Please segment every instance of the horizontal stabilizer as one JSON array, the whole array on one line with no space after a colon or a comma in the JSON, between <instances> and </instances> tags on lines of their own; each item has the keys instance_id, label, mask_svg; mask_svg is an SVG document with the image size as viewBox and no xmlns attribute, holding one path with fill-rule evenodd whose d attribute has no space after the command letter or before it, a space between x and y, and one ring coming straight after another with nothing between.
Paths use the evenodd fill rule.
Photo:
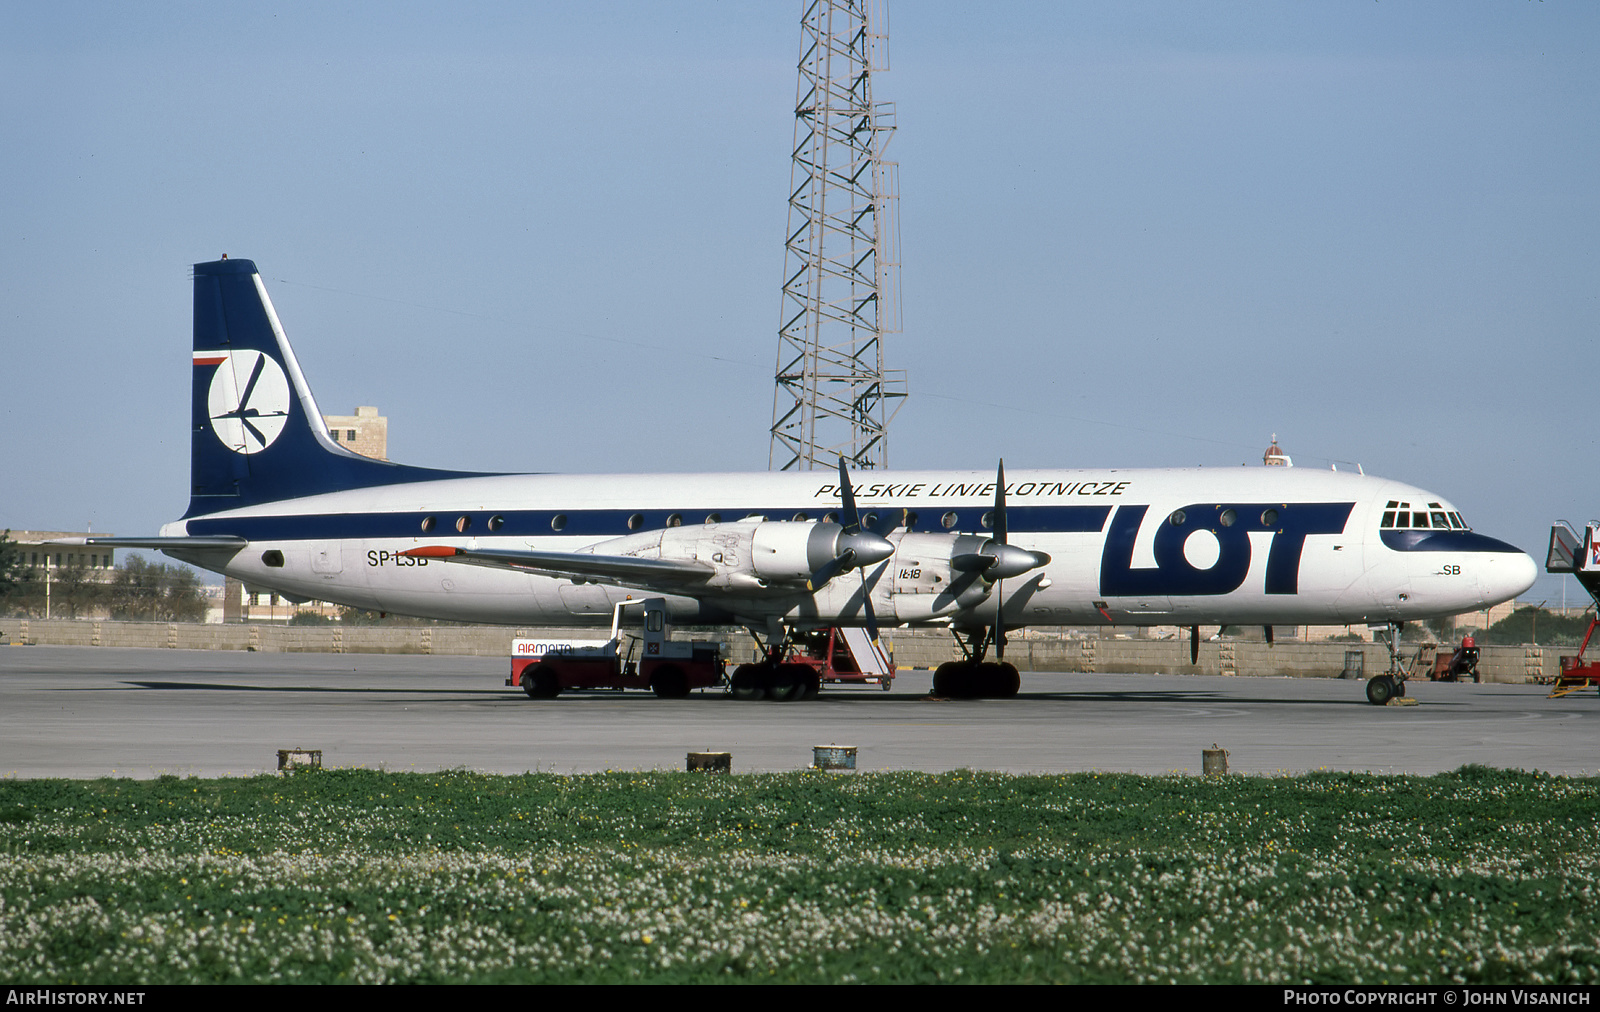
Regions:
<instances>
[{"instance_id":1,"label":"horizontal stabilizer","mask_svg":"<svg viewBox=\"0 0 1600 1012\"><path fill-rule=\"evenodd\" d=\"M465 549L446 546L425 546L401 552L402 556L468 564L642 587L680 586L703 582L713 575L713 568L707 564L686 560L643 559L627 556L604 556L591 554L524 550L493 550Z\"/></svg>"},{"instance_id":2,"label":"horizontal stabilizer","mask_svg":"<svg viewBox=\"0 0 1600 1012\"><path fill-rule=\"evenodd\" d=\"M230 535L212 536L98 537L92 536L54 539L46 543L63 545L142 549L241 549L249 544L246 538Z\"/></svg>"}]
</instances>

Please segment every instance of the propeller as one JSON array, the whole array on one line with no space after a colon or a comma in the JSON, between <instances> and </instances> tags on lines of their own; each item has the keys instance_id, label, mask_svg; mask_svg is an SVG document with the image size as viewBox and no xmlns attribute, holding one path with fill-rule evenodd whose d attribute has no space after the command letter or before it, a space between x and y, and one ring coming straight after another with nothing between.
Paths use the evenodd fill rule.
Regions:
<instances>
[{"instance_id":1,"label":"propeller","mask_svg":"<svg viewBox=\"0 0 1600 1012\"><path fill-rule=\"evenodd\" d=\"M816 592L846 569L855 568L862 570L863 603L869 633L875 642L878 637L878 627L867 584L866 569L893 556L896 546L885 537L903 522L904 510L886 511L869 527L862 523L843 456L839 460L839 488L843 504L842 519L844 524L835 542L835 556L812 573L806 584L808 591Z\"/></svg>"},{"instance_id":2,"label":"propeller","mask_svg":"<svg viewBox=\"0 0 1600 1012\"><path fill-rule=\"evenodd\" d=\"M950 563L953 570L979 573L984 581L993 585L996 602L996 612L993 630L997 657L1003 659L1005 642L1003 581L1049 564L1051 557L1045 553L1009 545L1003 458L997 468L995 508L991 516L994 535L975 552L952 556Z\"/></svg>"}]
</instances>

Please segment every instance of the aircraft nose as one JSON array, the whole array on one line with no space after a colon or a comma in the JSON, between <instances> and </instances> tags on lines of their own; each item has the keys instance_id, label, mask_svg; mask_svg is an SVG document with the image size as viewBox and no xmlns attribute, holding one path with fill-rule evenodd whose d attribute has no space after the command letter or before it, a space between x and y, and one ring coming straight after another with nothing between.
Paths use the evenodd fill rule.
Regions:
<instances>
[{"instance_id":1,"label":"aircraft nose","mask_svg":"<svg viewBox=\"0 0 1600 1012\"><path fill-rule=\"evenodd\" d=\"M1495 554L1492 558L1492 563L1480 576L1480 586L1485 597L1491 601L1498 602L1516 598L1531 588L1538 576L1538 566L1534 559L1525 553L1514 553Z\"/></svg>"}]
</instances>

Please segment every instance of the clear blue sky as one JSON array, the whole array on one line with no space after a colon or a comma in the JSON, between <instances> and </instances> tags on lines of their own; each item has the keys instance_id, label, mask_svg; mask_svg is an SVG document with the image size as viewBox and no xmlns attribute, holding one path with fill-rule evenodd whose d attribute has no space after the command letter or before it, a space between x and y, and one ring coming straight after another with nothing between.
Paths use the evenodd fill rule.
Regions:
<instances>
[{"instance_id":1,"label":"clear blue sky","mask_svg":"<svg viewBox=\"0 0 1600 1012\"><path fill-rule=\"evenodd\" d=\"M6 431L0 526L151 533L186 504L190 264L227 254L256 259L324 411L376 403L391 420L391 457L413 463L491 470L757 470L766 467L800 3L366 4L0 3L0 414ZM1451 497L1478 528L1541 555L1550 519L1600 516L1590 372L1597 306L1597 128L1600 118L1600 6L1589 3L914 3L892 2L891 68L876 89L899 107L905 332L889 345L889 366L908 370L912 396L891 430L891 463L906 467L1233 465L1256 461L1274 431L1301 467L1346 460ZM1533 592L1559 600L1561 582L1547 578Z\"/></svg>"}]
</instances>

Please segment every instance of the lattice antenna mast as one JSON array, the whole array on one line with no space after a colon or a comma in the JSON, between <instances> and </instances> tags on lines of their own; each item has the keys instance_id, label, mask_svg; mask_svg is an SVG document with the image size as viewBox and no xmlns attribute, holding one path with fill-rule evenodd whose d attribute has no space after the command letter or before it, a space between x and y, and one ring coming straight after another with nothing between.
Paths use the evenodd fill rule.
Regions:
<instances>
[{"instance_id":1,"label":"lattice antenna mast","mask_svg":"<svg viewBox=\"0 0 1600 1012\"><path fill-rule=\"evenodd\" d=\"M883 155L895 128L893 103L872 101L872 74L888 70L886 9L883 0L806 0L802 31L769 470L832 468L841 455L859 469L888 466L887 427L906 394L903 370L885 371L883 335L899 332L898 166Z\"/></svg>"}]
</instances>

